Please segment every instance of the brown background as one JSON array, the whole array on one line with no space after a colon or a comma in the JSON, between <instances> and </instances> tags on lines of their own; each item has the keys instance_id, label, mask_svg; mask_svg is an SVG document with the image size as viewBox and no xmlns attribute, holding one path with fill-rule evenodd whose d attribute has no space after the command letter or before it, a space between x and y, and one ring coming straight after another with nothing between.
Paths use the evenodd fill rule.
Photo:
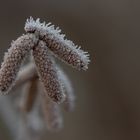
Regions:
<instances>
[{"instance_id":1,"label":"brown background","mask_svg":"<svg viewBox=\"0 0 140 140\"><path fill-rule=\"evenodd\" d=\"M74 85L75 92L77 96L77 104L75 112L71 113L64 113L64 119L65 127L60 133L53 133L47 132L46 139L53 140L61 139L62 140L125 140L140 139L140 70L140 24L140 0L5 0L1 0L0 5L0 58L2 62L3 53L7 50L11 40L15 39L25 31L23 29L25 21L29 16L40 17L42 21L50 22L62 28L63 33L66 33L67 37L72 40L77 44L81 45L83 49L88 51L90 54L91 63L90 63L88 72L79 72L69 67L64 65L65 69L69 75ZM0 122L0 139L5 140L11 140L7 136L8 133L4 125L4 122ZM96 53L96 65L94 59L94 57Z\"/></svg>"}]
</instances>

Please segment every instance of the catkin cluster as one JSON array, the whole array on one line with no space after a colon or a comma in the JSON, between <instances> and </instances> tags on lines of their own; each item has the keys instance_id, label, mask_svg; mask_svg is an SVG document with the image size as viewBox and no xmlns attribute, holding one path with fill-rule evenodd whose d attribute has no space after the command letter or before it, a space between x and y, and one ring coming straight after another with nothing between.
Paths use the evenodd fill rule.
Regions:
<instances>
[{"instance_id":1,"label":"catkin cluster","mask_svg":"<svg viewBox=\"0 0 140 140\"><path fill-rule=\"evenodd\" d=\"M19 89L20 85L21 87L21 83L25 83L22 91L23 95L21 96L20 105L20 110L27 114L31 112L34 108L36 103L39 104L40 104L40 108L39 112L41 111L43 115L44 121L45 123L46 121L46 125L49 130L59 130L63 125L63 121L62 117L61 110L60 106L53 100L52 102L51 97L50 99L47 93L46 95L46 90L44 90L40 84L38 77L37 71L32 61L23 67L23 69L19 72L15 85L17 85ZM63 106L66 111L72 111L74 110L75 102L75 97L71 82L70 81L68 77L64 72L60 66L56 66L56 67L58 74L58 78L61 82L62 85L63 83L62 89L63 87L63 91L66 95L66 98L63 103ZM41 120L42 120L42 118L38 118ZM53 58L52 59L54 62Z\"/></svg>"},{"instance_id":2,"label":"catkin cluster","mask_svg":"<svg viewBox=\"0 0 140 140\"><path fill-rule=\"evenodd\" d=\"M87 53L82 50L71 41L65 39L65 35L61 34L61 30L57 27L58 28L54 28L54 25L47 24L43 23L40 23L40 21L38 18L35 22L32 17L26 20L25 27L26 34L21 36L17 40L12 42L11 46L7 53L5 54L4 61L1 66L0 73L0 92L3 94L8 93L11 88L14 84L16 80L17 74L24 59L30 51L32 53L40 80L42 83L49 97L54 101L59 103L65 100L65 96L63 90L61 81L58 75L58 71L56 69L56 65L51 58L53 57L52 54L57 57L61 60L79 70L85 70L88 68L89 58Z\"/></svg>"},{"instance_id":3,"label":"catkin cluster","mask_svg":"<svg viewBox=\"0 0 140 140\"><path fill-rule=\"evenodd\" d=\"M66 110L73 110L75 98L71 84L69 79L63 71L55 62L55 57L58 58L67 64L79 70L87 70L89 62L90 62L88 53L81 50L79 46L75 45L72 41L66 39L64 34L61 34L61 30L57 27L55 28L51 23L45 24L40 22L40 19L35 20L31 17L26 21L24 29L26 33L21 36L16 40L11 43L11 46L5 54L3 62L1 65L0 74L0 94L7 94L12 89L16 88L25 83L28 83L26 87L26 92L29 93L25 96L24 105L24 109L28 112L31 110L37 96L38 78L41 83L42 87L42 104L44 112L44 116L46 116L46 119L50 127L60 126L61 119L59 110L58 103L64 102ZM29 64L21 69L20 68L24 60L30 53L32 59Z\"/></svg>"}]
</instances>

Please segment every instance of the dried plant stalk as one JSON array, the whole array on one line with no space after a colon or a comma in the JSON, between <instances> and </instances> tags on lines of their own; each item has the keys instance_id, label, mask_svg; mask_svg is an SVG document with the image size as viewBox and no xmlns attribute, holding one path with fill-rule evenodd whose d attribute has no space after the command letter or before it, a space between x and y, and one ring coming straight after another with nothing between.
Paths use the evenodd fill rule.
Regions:
<instances>
[{"instance_id":1,"label":"dried plant stalk","mask_svg":"<svg viewBox=\"0 0 140 140\"><path fill-rule=\"evenodd\" d=\"M58 103L63 102L65 98L65 93L64 95L63 89L61 83L61 82L58 77L56 69L54 65L54 62L50 59L50 55L44 42L42 41L41 40L38 44L38 46L34 47L33 52L33 54L35 62L40 79L42 81L42 85L43 84L48 95L52 100Z\"/></svg>"},{"instance_id":2,"label":"dried plant stalk","mask_svg":"<svg viewBox=\"0 0 140 140\"><path fill-rule=\"evenodd\" d=\"M8 51L9 52L5 54L4 61L1 66L0 73L0 91L2 94L6 94L11 88L15 81L18 70L19 71L21 64L25 57L28 53L33 47L37 42L36 36L33 34L28 34L20 37L15 41L12 42L11 47Z\"/></svg>"},{"instance_id":3,"label":"dried plant stalk","mask_svg":"<svg viewBox=\"0 0 140 140\"><path fill-rule=\"evenodd\" d=\"M83 52L79 49L75 47L73 43L69 41L65 42L67 41L63 42L62 40L58 40L58 39L54 37L55 38L51 38L50 36L45 36L43 39L46 43L48 47L55 55L56 56L61 60L74 67L75 68L77 68L79 70L84 69L82 70L86 70L88 68L87 65L88 61L85 61L85 56L84 52ZM83 58L84 56L84 60Z\"/></svg>"}]
</instances>

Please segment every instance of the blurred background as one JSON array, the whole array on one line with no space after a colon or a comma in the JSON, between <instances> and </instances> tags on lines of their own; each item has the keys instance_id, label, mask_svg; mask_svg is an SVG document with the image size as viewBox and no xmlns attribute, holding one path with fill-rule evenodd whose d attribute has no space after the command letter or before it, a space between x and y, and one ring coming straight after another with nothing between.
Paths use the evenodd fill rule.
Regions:
<instances>
[{"instance_id":1,"label":"blurred background","mask_svg":"<svg viewBox=\"0 0 140 140\"><path fill-rule=\"evenodd\" d=\"M69 113L64 113L64 127L61 132L55 133L47 132L44 139L55 140L59 139L64 140L125 140L140 139L140 61L140 14L140 0L11 0L13 1L5 0L1 0L0 9L0 51L0 62L2 62L3 55L9 46L12 40L14 40L19 36L24 33L24 24L26 19L30 16L41 19L41 21L51 22L55 25L60 27L63 33L65 33L67 38L82 46L82 49L89 52L91 61L89 68L86 72L80 72L75 70L68 66L62 64L67 73L72 81L76 96L77 96L75 112ZM0 125L0 139L5 140L11 140L8 129L3 120L1 118Z\"/></svg>"}]
</instances>

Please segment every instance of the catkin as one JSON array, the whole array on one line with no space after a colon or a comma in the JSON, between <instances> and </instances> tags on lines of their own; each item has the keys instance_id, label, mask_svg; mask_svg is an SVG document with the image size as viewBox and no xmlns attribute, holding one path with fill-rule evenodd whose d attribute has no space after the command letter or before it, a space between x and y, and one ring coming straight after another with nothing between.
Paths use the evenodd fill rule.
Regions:
<instances>
[{"instance_id":1,"label":"catkin","mask_svg":"<svg viewBox=\"0 0 140 140\"><path fill-rule=\"evenodd\" d=\"M50 59L50 55L44 42L42 41L41 40L38 44L38 46L34 47L33 52L33 54L34 58L38 73L39 77L42 82L42 83L45 88L46 92L50 98L54 101L58 103L63 102L65 98L65 93L64 95L63 89L61 83L61 82L58 77L58 75L56 69L54 65L54 62Z\"/></svg>"},{"instance_id":2,"label":"catkin","mask_svg":"<svg viewBox=\"0 0 140 140\"><path fill-rule=\"evenodd\" d=\"M18 38L17 40L12 42L11 45L11 46L7 53L5 54L4 61L1 66L0 73L0 92L3 94L9 93L8 92L14 84L17 74L23 61L25 57L28 53L33 47L37 42L37 39L35 35L33 34L27 34Z\"/></svg>"},{"instance_id":3,"label":"catkin","mask_svg":"<svg viewBox=\"0 0 140 140\"><path fill-rule=\"evenodd\" d=\"M89 58L89 54L80 49L80 47L79 47L72 42L72 41L65 39L65 35L63 34L61 34L61 30L57 27L55 30L54 25L50 25L50 23L46 24L45 23L40 23L40 21L38 18L35 22L32 17L29 20L28 18L24 28L26 32L38 32L38 34L41 40L44 40L42 41L46 42L47 46L53 53L56 56L61 60L74 67L75 68L76 68L79 70L84 70L88 69L88 63L90 62Z\"/></svg>"}]
</instances>

